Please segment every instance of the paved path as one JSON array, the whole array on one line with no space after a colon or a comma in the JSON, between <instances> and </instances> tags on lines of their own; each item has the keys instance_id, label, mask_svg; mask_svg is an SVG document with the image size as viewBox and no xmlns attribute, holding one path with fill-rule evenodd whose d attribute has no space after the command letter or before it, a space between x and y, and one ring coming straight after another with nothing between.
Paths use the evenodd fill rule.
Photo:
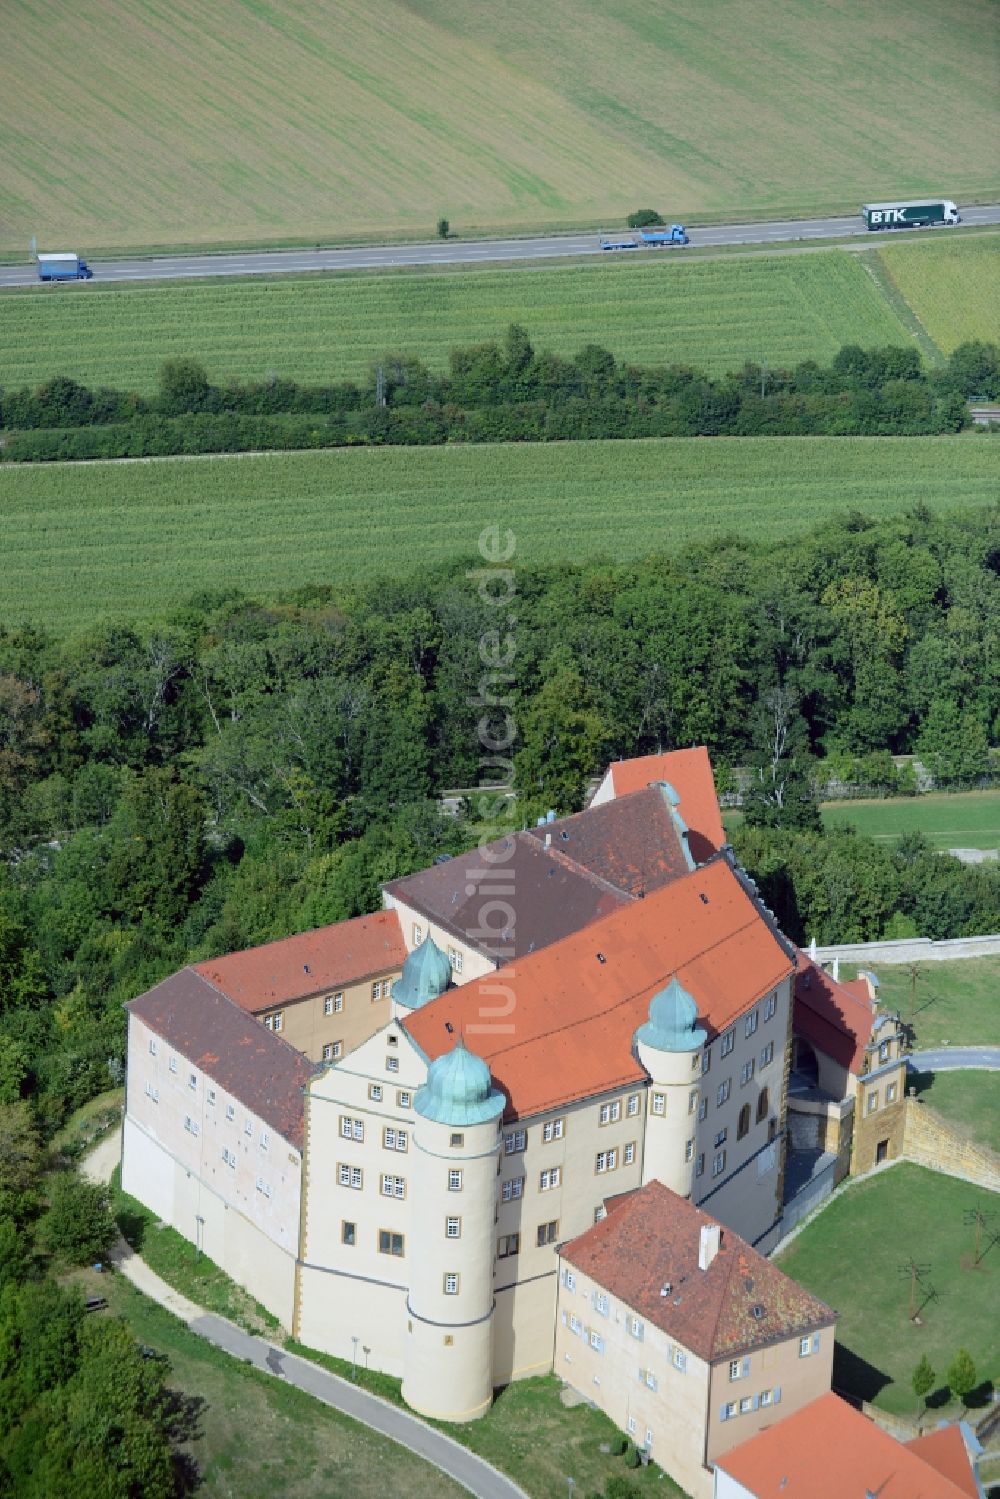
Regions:
<instances>
[{"instance_id":1,"label":"paved path","mask_svg":"<svg viewBox=\"0 0 1000 1499\"><path fill-rule=\"evenodd\" d=\"M947 1047L947 1048L914 1052L907 1057L908 1070L916 1071L943 1071L965 1069L1000 1069L1000 1047Z\"/></svg>"},{"instance_id":2,"label":"paved path","mask_svg":"<svg viewBox=\"0 0 1000 1499\"><path fill-rule=\"evenodd\" d=\"M598 233L471 241L434 241L429 243L355 247L342 249L290 250L184 255L91 262L95 277L100 283L228 276L245 276L377 268L534 261L560 257L603 254ZM870 237L873 246L893 237L868 233L859 214L848 218L757 222L688 229L692 245L701 247L781 243L847 237ZM0 287L37 285L37 273L34 263L0 267ZM969 225L1000 224L1000 204L963 208L963 222ZM665 259L684 255L683 247L675 249L624 251L619 254L644 262L652 255ZM896 237L908 242L914 236L896 230ZM73 286L65 282L60 290L64 293ZM86 246L69 246L85 253ZM60 292L55 282L47 289Z\"/></svg>"},{"instance_id":3,"label":"paved path","mask_svg":"<svg viewBox=\"0 0 1000 1499\"><path fill-rule=\"evenodd\" d=\"M138 1289L186 1323L192 1331L220 1349L297 1388L395 1442L449 1476L479 1499L529 1499L523 1490L481 1458L416 1417L312 1363L244 1331L226 1319L207 1312L168 1285L120 1238L109 1257L121 1274ZM94 1181L108 1181L120 1158L121 1138L118 1131L99 1143L80 1165L83 1176Z\"/></svg>"}]
</instances>

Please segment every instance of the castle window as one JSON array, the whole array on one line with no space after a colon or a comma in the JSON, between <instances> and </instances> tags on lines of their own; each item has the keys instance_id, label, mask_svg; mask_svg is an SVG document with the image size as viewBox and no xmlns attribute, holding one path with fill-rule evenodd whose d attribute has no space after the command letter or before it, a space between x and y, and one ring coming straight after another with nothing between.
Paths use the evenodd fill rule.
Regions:
<instances>
[{"instance_id":1,"label":"castle window","mask_svg":"<svg viewBox=\"0 0 1000 1499\"><path fill-rule=\"evenodd\" d=\"M699 1094L697 1090L692 1090L689 1094L688 1114L693 1114L698 1106Z\"/></svg>"},{"instance_id":2,"label":"castle window","mask_svg":"<svg viewBox=\"0 0 1000 1499\"><path fill-rule=\"evenodd\" d=\"M745 1037L748 1038L755 1033L758 1025L759 1012L756 1007L745 1017Z\"/></svg>"},{"instance_id":3,"label":"castle window","mask_svg":"<svg viewBox=\"0 0 1000 1499\"><path fill-rule=\"evenodd\" d=\"M686 1372L686 1352L678 1347L673 1348L672 1361L675 1368L682 1372Z\"/></svg>"},{"instance_id":4,"label":"castle window","mask_svg":"<svg viewBox=\"0 0 1000 1499\"><path fill-rule=\"evenodd\" d=\"M403 1257L405 1244L404 1235L400 1233L379 1229L378 1234L378 1253Z\"/></svg>"},{"instance_id":5,"label":"castle window","mask_svg":"<svg viewBox=\"0 0 1000 1499\"><path fill-rule=\"evenodd\" d=\"M342 1138L354 1140L360 1142L364 1142L364 1124L363 1120L349 1116L340 1116L340 1133Z\"/></svg>"},{"instance_id":6,"label":"castle window","mask_svg":"<svg viewBox=\"0 0 1000 1499\"><path fill-rule=\"evenodd\" d=\"M396 1094L396 1102L398 1107L403 1108L407 1108L411 1107L411 1093L407 1090L398 1090Z\"/></svg>"},{"instance_id":7,"label":"castle window","mask_svg":"<svg viewBox=\"0 0 1000 1499\"><path fill-rule=\"evenodd\" d=\"M717 1107L721 1107L728 1101L731 1091L731 1079L726 1078L719 1086L717 1090Z\"/></svg>"},{"instance_id":8,"label":"castle window","mask_svg":"<svg viewBox=\"0 0 1000 1499\"><path fill-rule=\"evenodd\" d=\"M702 1052L701 1063L702 1076L706 1074L710 1071L711 1063L711 1046L706 1046Z\"/></svg>"},{"instance_id":9,"label":"castle window","mask_svg":"<svg viewBox=\"0 0 1000 1499\"><path fill-rule=\"evenodd\" d=\"M743 1139L749 1133L751 1118L750 1104L745 1104L741 1107L738 1119L737 1132L737 1140Z\"/></svg>"},{"instance_id":10,"label":"castle window","mask_svg":"<svg viewBox=\"0 0 1000 1499\"><path fill-rule=\"evenodd\" d=\"M340 1053L340 1043L324 1043L322 1050L322 1059L325 1061L331 1061L336 1059Z\"/></svg>"},{"instance_id":11,"label":"castle window","mask_svg":"<svg viewBox=\"0 0 1000 1499\"><path fill-rule=\"evenodd\" d=\"M636 1150L636 1146L635 1142L628 1142L623 1149L623 1161L626 1166L634 1163Z\"/></svg>"},{"instance_id":12,"label":"castle window","mask_svg":"<svg viewBox=\"0 0 1000 1499\"><path fill-rule=\"evenodd\" d=\"M693 1159L694 1149L694 1139L689 1139L685 1145L685 1161L689 1162Z\"/></svg>"},{"instance_id":13,"label":"castle window","mask_svg":"<svg viewBox=\"0 0 1000 1499\"><path fill-rule=\"evenodd\" d=\"M363 1170L359 1167L341 1162L338 1166L338 1181L341 1186L359 1190L363 1189Z\"/></svg>"},{"instance_id":14,"label":"castle window","mask_svg":"<svg viewBox=\"0 0 1000 1499\"><path fill-rule=\"evenodd\" d=\"M280 1033L283 1028L283 1015L280 1011L264 1017L264 1027L275 1033Z\"/></svg>"},{"instance_id":15,"label":"castle window","mask_svg":"<svg viewBox=\"0 0 1000 1499\"><path fill-rule=\"evenodd\" d=\"M728 1128L726 1127L716 1133L714 1144L716 1148L722 1145L727 1141L728 1133Z\"/></svg>"},{"instance_id":16,"label":"castle window","mask_svg":"<svg viewBox=\"0 0 1000 1499\"><path fill-rule=\"evenodd\" d=\"M386 1127L384 1134L384 1148L404 1153L408 1148L408 1131L392 1127Z\"/></svg>"},{"instance_id":17,"label":"castle window","mask_svg":"<svg viewBox=\"0 0 1000 1499\"><path fill-rule=\"evenodd\" d=\"M381 1195L402 1199L406 1197L406 1180L400 1176L387 1173L383 1173L381 1177Z\"/></svg>"},{"instance_id":18,"label":"castle window","mask_svg":"<svg viewBox=\"0 0 1000 1499\"><path fill-rule=\"evenodd\" d=\"M653 1092L651 1095L651 1112L655 1115L663 1116L666 1111L666 1095L660 1092Z\"/></svg>"},{"instance_id":19,"label":"castle window","mask_svg":"<svg viewBox=\"0 0 1000 1499\"><path fill-rule=\"evenodd\" d=\"M333 996L326 996L324 999L324 1015L329 1016L333 1014Z\"/></svg>"},{"instance_id":20,"label":"castle window","mask_svg":"<svg viewBox=\"0 0 1000 1499\"><path fill-rule=\"evenodd\" d=\"M461 1169L450 1169L448 1173L448 1190L455 1192L461 1191L463 1184L463 1173Z\"/></svg>"},{"instance_id":21,"label":"castle window","mask_svg":"<svg viewBox=\"0 0 1000 1499\"><path fill-rule=\"evenodd\" d=\"M230 1102L226 1107L226 1120L232 1121L235 1116L235 1106Z\"/></svg>"},{"instance_id":22,"label":"castle window","mask_svg":"<svg viewBox=\"0 0 1000 1499\"><path fill-rule=\"evenodd\" d=\"M443 1279L444 1294L449 1295L457 1295L459 1291L460 1279L458 1273L452 1272L445 1272Z\"/></svg>"},{"instance_id":23,"label":"castle window","mask_svg":"<svg viewBox=\"0 0 1000 1499\"><path fill-rule=\"evenodd\" d=\"M259 1148L261 1152L267 1152L269 1147L269 1137L268 1132L262 1130L261 1133L259 1143Z\"/></svg>"},{"instance_id":24,"label":"castle window","mask_svg":"<svg viewBox=\"0 0 1000 1499\"><path fill-rule=\"evenodd\" d=\"M381 1084L373 1083L369 1085L368 1092L369 1100L377 1102L381 1102L383 1098L383 1089Z\"/></svg>"},{"instance_id":25,"label":"castle window","mask_svg":"<svg viewBox=\"0 0 1000 1499\"><path fill-rule=\"evenodd\" d=\"M235 1169L237 1162L236 1151L231 1151L228 1147L224 1147L222 1154L223 1160L231 1169Z\"/></svg>"},{"instance_id":26,"label":"castle window","mask_svg":"<svg viewBox=\"0 0 1000 1499\"><path fill-rule=\"evenodd\" d=\"M879 1059L880 1063L885 1063L889 1061L891 1053L891 1044L888 1040L880 1043L879 1048Z\"/></svg>"},{"instance_id":27,"label":"castle window","mask_svg":"<svg viewBox=\"0 0 1000 1499\"><path fill-rule=\"evenodd\" d=\"M450 1137L450 1146L453 1148L460 1148L464 1146L464 1133L452 1133Z\"/></svg>"},{"instance_id":28,"label":"castle window","mask_svg":"<svg viewBox=\"0 0 1000 1499\"><path fill-rule=\"evenodd\" d=\"M610 1303L609 1298L606 1293L595 1290L593 1294L593 1305L596 1311L601 1315L608 1317L610 1310Z\"/></svg>"},{"instance_id":29,"label":"castle window","mask_svg":"<svg viewBox=\"0 0 1000 1499\"><path fill-rule=\"evenodd\" d=\"M150 1037L149 1042L149 1054L154 1056L157 1055L157 1043L155 1037Z\"/></svg>"},{"instance_id":30,"label":"castle window","mask_svg":"<svg viewBox=\"0 0 1000 1499\"><path fill-rule=\"evenodd\" d=\"M777 995L776 993L767 997L764 1002L763 1011L763 1017L765 1022L775 1015L777 1007Z\"/></svg>"},{"instance_id":31,"label":"castle window","mask_svg":"<svg viewBox=\"0 0 1000 1499\"><path fill-rule=\"evenodd\" d=\"M454 947L449 947L447 950L448 959L454 973L461 974L463 970L463 955L461 951Z\"/></svg>"},{"instance_id":32,"label":"castle window","mask_svg":"<svg viewBox=\"0 0 1000 1499\"><path fill-rule=\"evenodd\" d=\"M497 1255L499 1259L515 1256L519 1253L520 1241L520 1233L513 1233L508 1235L502 1236L498 1239Z\"/></svg>"},{"instance_id":33,"label":"castle window","mask_svg":"<svg viewBox=\"0 0 1000 1499\"><path fill-rule=\"evenodd\" d=\"M604 1126L612 1122L618 1121L621 1115L621 1106L620 1099L600 1104L599 1113L599 1125Z\"/></svg>"},{"instance_id":34,"label":"castle window","mask_svg":"<svg viewBox=\"0 0 1000 1499\"><path fill-rule=\"evenodd\" d=\"M722 1036L720 1050L721 1056L725 1057L733 1051L735 1044L735 1028L731 1028Z\"/></svg>"},{"instance_id":35,"label":"castle window","mask_svg":"<svg viewBox=\"0 0 1000 1499\"><path fill-rule=\"evenodd\" d=\"M417 923L413 923L412 928L412 940L415 947L420 945L423 939L422 926Z\"/></svg>"},{"instance_id":36,"label":"castle window","mask_svg":"<svg viewBox=\"0 0 1000 1499\"><path fill-rule=\"evenodd\" d=\"M386 1070L393 1073L399 1073L400 1064L398 1056L386 1056Z\"/></svg>"},{"instance_id":37,"label":"castle window","mask_svg":"<svg viewBox=\"0 0 1000 1499\"><path fill-rule=\"evenodd\" d=\"M565 1121L563 1118L547 1121L543 1126L543 1142L548 1143L563 1138Z\"/></svg>"},{"instance_id":38,"label":"castle window","mask_svg":"<svg viewBox=\"0 0 1000 1499\"><path fill-rule=\"evenodd\" d=\"M539 1181L539 1191L544 1191L551 1190L557 1187L561 1184L561 1167L555 1167L540 1171Z\"/></svg>"},{"instance_id":39,"label":"castle window","mask_svg":"<svg viewBox=\"0 0 1000 1499\"><path fill-rule=\"evenodd\" d=\"M446 1218L446 1238L453 1239L458 1239L461 1235L461 1218L452 1216Z\"/></svg>"},{"instance_id":40,"label":"castle window","mask_svg":"<svg viewBox=\"0 0 1000 1499\"><path fill-rule=\"evenodd\" d=\"M760 1060L759 1065L762 1070L772 1062L774 1054L774 1043L771 1041L765 1045L760 1054Z\"/></svg>"},{"instance_id":41,"label":"castle window","mask_svg":"<svg viewBox=\"0 0 1000 1499\"><path fill-rule=\"evenodd\" d=\"M190 1116L185 1116L184 1123L184 1129L196 1137L199 1133L199 1124Z\"/></svg>"},{"instance_id":42,"label":"castle window","mask_svg":"<svg viewBox=\"0 0 1000 1499\"><path fill-rule=\"evenodd\" d=\"M598 1353L603 1354L604 1350L604 1340L602 1336L595 1331L591 1331L590 1336L590 1346Z\"/></svg>"},{"instance_id":43,"label":"castle window","mask_svg":"<svg viewBox=\"0 0 1000 1499\"><path fill-rule=\"evenodd\" d=\"M380 1000L384 997L389 997L390 989L390 983L387 979L384 983L380 980L372 983L371 988L371 1001L376 1002Z\"/></svg>"},{"instance_id":44,"label":"castle window","mask_svg":"<svg viewBox=\"0 0 1000 1499\"><path fill-rule=\"evenodd\" d=\"M269 1199L271 1196L271 1187L262 1176L257 1176L256 1181L256 1190L261 1193L264 1197Z\"/></svg>"},{"instance_id":45,"label":"castle window","mask_svg":"<svg viewBox=\"0 0 1000 1499\"><path fill-rule=\"evenodd\" d=\"M352 1247L356 1245L356 1223L342 1219L342 1243L347 1246Z\"/></svg>"},{"instance_id":46,"label":"castle window","mask_svg":"<svg viewBox=\"0 0 1000 1499\"><path fill-rule=\"evenodd\" d=\"M643 1373L644 1382L649 1389L655 1392L658 1388L657 1380L654 1371L646 1369Z\"/></svg>"},{"instance_id":47,"label":"castle window","mask_svg":"<svg viewBox=\"0 0 1000 1499\"><path fill-rule=\"evenodd\" d=\"M713 1160L712 1176L716 1177L721 1174L725 1170L726 1160L726 1152L724 1149L716 1153Z\"/></svg>"},{"instance_id":48,"label":"castle window","mask_svg":"<svg viewBox=\"0 0 1000 1499\"><path fill-rule=\"evenodd\" d=\"M583 1336L584 1330L580 1319L574 1314L570 1314L569 1321L569 1325L571 1332L578 1336Z\"/></svg>"},{"instance_id":49,"label":"castle window","mask_svg":"<svg viewBox=\"0 0 1000 1499\"><path fill-rule=\"evenodd\" d=\"M705 1157L704 1153L699 1153L696 1163L696 1168L695 1173L696 1177L700 1177L704 1174L705 1161Z\"/></svg>"},{"instance_id":50,"label":"castle window","mask_svg":"<svg viewBox=\"0 0 1000 1499\"><path fill-rule=\"evenodd\" d=\"M206 1101L209 1106L214 1106L216 1101L216 1091L212 1088L207 1088Z\"/></svg>"},{"instance_id":51,"label":"castle window","mask_svg":"<svg viewBox=\"0 0 1000 1499\"><path fill-rule=\"evenodd\" d=\"M755 1072L755 1062L754 1058L750 1058L743 1065L741 1069L740 1080L741 1087L744 1086L752 1080Z\"/></svg>"},{"instance_id":52,"label":"castle window","mask_svg":"<svg viewBox=\"0 0 1000 1499\"><path fill-rule=\"evenodd\" d=\"M872 1091L867 1095L866 1106L866 1113L870 1114L876 1110L878 1106L878 1089Z\"/></svg>"},{"instance_id":53,"label":"castle window","mask_svg":"<svg viewBox=\"0 0 1000 1499\"><path fill-rule=\"evenodd\" d=\"M617 1165L617 1150L613 1148L609 1150L598 1152L596 1156L595 1165L595 1170L596 1174L601 1174L616 1169Z\"/></svg>"},{"instance_id":54,"label":"castle window","mask_svg":"<svg viewBox=\"0 0 1000 1499\"><path fill-rule=\"evenodd\" d=\"M636 1417L630 1416L627 1423L627 1428L630 1434L635 1434L637 1427Z\"/></svg>"},{"instance_id":55,"label":"castle window","mask_svg":"<svg viewBox=\"0 0 1000 1499\"><path fill-rule=\"evenodd\" d=\"M169 1060L169 1068L170 1072L176 1074L177 1072L177 1060L175 1056L171 1056Z\"/></svg>"},{"instance_id":56,"label":"castle window","mask_svg":"<svg viewBox=\"0 0 1000 1499\"><path fill-rule=\"evenodd\" d=\"M150 1098L154 1103L158 1103L159 1098L158 1089L156 1088L147 1080L145 1086L145 1090L146 1096Z\"/></svg>"},{"instance_id":57,"label":"castle window","mask_svg":"<svg viewBox=\"0 0 1000 1499\"><path fill-rule=\"evenodd\" d=\"M889 1083L886 1087L885 1100L887 1105L895 1101L898 1086L894 1083Z\"/></svg>"},{"instance_id":58,"label":"castle window","mask_svg":"<svg viewBox=\"0 0 1000 1499\"><path fill-rule=\"evenodd\" d=\"M707 1118L708 1106L708 1101L707 1097L703 1097L699 1102L698 1117L699 1121L703 1121Z\"/></svg>"},{"instance_id":59,"label":"castle window","mask_svg":"<svg viewBox=\"0 0 1000 1499\"><path fill-rule=\"evenodd\" d=\"M253 1124L251 1118L246 1118L244 1122L244 1134L247 1136L252 1138L253 1132Z\"/></svg>"},{"instance_id":60,"label":"castle window","mask_svg":"<svg viewBox=\"0 0 1000 1499\"><path fill-rule=\"evenodd\" d=\"M640 1341L644 1340L644 1323L638 1318L630 1316L627 1320L627 1330L632 1337Z\"/></svg>"},{"instance_id":61,"label":"castle window","mask_svg":"<svg viewBox=\"0 0 1000 1499\"><path fill-rule=\"evenodd\" d=\"M523 1196L524 1176L507 1180L502 1183L501 1193L503 1202L508 1202L512 1200L519 1199Z\"/></svg>"},{"instance_id":62,"label":"castle window","mask_svg":"<svg viewBox=\"0 0 1000 1499\"><path fill-rule=\"evenodd\" d=\"M504 1135L504 1149L506 1156L526 1150L527 1136L526 1130L517 1130Z\"/></svg>"},{"instance_id":63,"label":"castle window","mask_svg":"<svg viewBox=\"0 0 1000 1499\"><path fill-rule=\"evenodd\" d=\"M556 1242L558 1231L558 1220L553 1220L538 1226L536 1238L537 1247L541 1247Z\"/></svg>"},{"instance_id":64,"label":"castle window","mask_svg":"<svg viewBox=\"0 0 1000 1499\"><path fill-rule=\"evenodd\" d=\"M750 1361L747 1357L746 1359L740 1359L730 1360L729 1365L729 1378L731 1382L749 1376Z\"/></svg>"},{"instance_id":65,"label":"castle window","mask_svg":"<svg viewBox=\"0 0 1000 1499\"><path fill-rule=\"evenodd\" d=\"M628 1096L626 1110L628 1117L634 1117L638 1116L640 1108L640 1096L637 1092Z\"/></svg>"},{"instance_id":66,"label":"castle window","mask_svg":"<svg viewBox=\"0 0 1000 1499\"><path fill-rule=\"evenodd\" d=\"M189 1089L196 1090L197 1086L197 1075L193 1073L189 1075Z\"/></svg>"},{"instance_id":67,"label":"castle window","mask_svg":"<svg viewBox=\"0 0 1000 1499\"><path fill-rule=\"evenodd\" d=\"M756 1119L758 1123L762 1122L767 1116L769 1109L769 1091L766 1086L762 1088L758 1097L756 1113Z\"/></svg>"}]
</instances>

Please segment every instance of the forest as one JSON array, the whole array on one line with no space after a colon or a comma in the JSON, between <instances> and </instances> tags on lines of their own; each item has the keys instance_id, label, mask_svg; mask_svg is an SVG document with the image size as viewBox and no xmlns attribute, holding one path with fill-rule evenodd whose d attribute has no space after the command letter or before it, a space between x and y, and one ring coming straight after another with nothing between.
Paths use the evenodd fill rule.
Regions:
<instances>
[{"instance_id":1,"label":"forest","mask_svg":"<svg viewBox=\"0 0 1000 1499\"><path fill-rule=\"evenodd\" d=\"M616 439L685 436L929 435L959 431L970 424L968 400L1000 399L1000 352L994 344L971 341L954 350L943 368L926 368L916 348L842 348L828 368L809 360L788 370L751 364L718 380L689 367L640 368L619 362L609 351L591 343L570 359L535 350L524 328L511 324L504 340L451 350L448 373L436 375L414 356L388 355L372 365L369 382L309 386L278 378L255 384L213 385L203 365L190 358L173 358L162 363L156 395L86 387L67 377L56 377L37 388L0 392L0 457L8 463L352 446Z\"/></svg>"},{"instance_id":2,"label":"forest","mask_svg":"<svg viewBox=\"0 0 1000 1499\"><path fill-rule=\"evenodd\" d=\"M832 777L878 792L915 790L911 770L898 771L890 753L916 753L942 786L971 787L991 780L1000 725L1000 510L944 521L923 510L877 525L855 514L780 549L731 540L631 566L515 567L504 622L476 585L475 559L376 587L318 588L268 601L223 592L194 598L157 628L104 627L63 639L27 627L0 632L0 1101L27 1100L44 1135L73 1108L123 1076L123 1003L184 963L376 909L381 883L553 810L580 808L588 779L616 757L706 743L723 792L742 785L745 823L734 835L737 853L792 938L825 942L919 933L938 938L1000 928L1000 868L960 866L912 836L890 850L848 831L821 832L816 795ZM517 725L510 766L481 748L483 705ZM467 793L458 818L440 814L442 790L493 786L512 768L516 807L486 789ZM482 642L506 667L487 672Z\"/></svg>"}]
</instances>

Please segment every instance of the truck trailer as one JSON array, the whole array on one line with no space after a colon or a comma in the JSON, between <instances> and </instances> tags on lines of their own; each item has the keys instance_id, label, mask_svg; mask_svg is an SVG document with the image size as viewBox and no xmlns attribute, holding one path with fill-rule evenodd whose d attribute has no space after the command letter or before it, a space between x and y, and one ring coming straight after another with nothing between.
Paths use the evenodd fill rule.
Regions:
<instances>
[{"instance_id":1,"label":"truck trailer","mask_svg":"<svg viewBox=\"0 0 1000 1499\"><path fill-rule=\"evenodd\" d=\"M862 214L868 231L915 228L937 225L953 225L961 222L961 217L955 204L948 199L922 203L906 202L867 204L862 207Z\"/></svg>"},{"instance_id":2,"label":"truck trailer","mask_svg":"<svg viewBox=\"0 0 1000 1499\"><path fill-rule=\"evenodd\" d=\"M91 279L93 274L86 262L77 253L48 253L38 252L37 259L39 279L44 282L57 281L82 280Z\"/></svg>"},{"instance_id":3,"label":"truck trailer","mask_svg":"<svg viewBox=\"0 0 1000 1499\"><path fill-rule=\"evenodd\" d=\"M689 237L683 225L675 224L669 227L655 228L644 228L636 232L602 237L600 242L602 250L632 250L642 248L662 248L689 244Z\"/></svg>"}]
</instances>

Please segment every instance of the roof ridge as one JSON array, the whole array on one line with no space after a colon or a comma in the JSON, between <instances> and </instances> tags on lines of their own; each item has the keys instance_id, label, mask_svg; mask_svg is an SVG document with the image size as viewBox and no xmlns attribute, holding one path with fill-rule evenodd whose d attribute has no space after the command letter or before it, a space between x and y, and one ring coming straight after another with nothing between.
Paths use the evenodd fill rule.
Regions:
<instances>
[{"instance_id":1,"label":"roof ridge","mask_svg":"<svg viewBox=\"0 0 1000 1499\"><path fill-rule=\"evenodd\" d=\"M200 982L207 985L215 995L245 1018L258 1026L269 1039L265 1044L273 1044L285 1050L308 1065L310 1075L320 1070L322 1064L310 1062L305 1053L285 1040L281 1034L262 1024L253 1013L247 1010L223 990L216 985L193 964L186 964L179 972L191 971Z\"/></svg>"}]
</instances>

